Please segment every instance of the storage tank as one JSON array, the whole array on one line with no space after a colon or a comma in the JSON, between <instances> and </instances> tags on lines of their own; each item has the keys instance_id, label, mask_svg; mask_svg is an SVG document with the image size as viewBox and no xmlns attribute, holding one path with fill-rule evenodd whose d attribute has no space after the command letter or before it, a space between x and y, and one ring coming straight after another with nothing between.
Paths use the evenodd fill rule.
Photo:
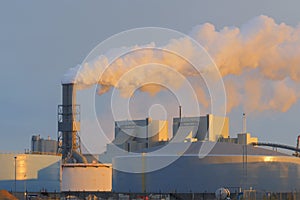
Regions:
<instances>
[{"instance_id":1,"label":"storage tank","mask_svg":"<svg viewBox=\"0 0 300 200\"><path fill-rule=\"evenodd\" d=\"M214 193L218 188L225 187L231 188L236 187L249 188L251 187L258 190L277 192L291 192L296 188L300 188L300 159L289 155L261 148L245 145L219 142L215 143L207 142L196 142L190 144L189 148L182 153L182 146L188 143L169 143L168 146L172 151L164 153L160 155L155 153L155 149L149 149L149 152L144 153L137 155L130 155L115 157L113 160L113 191L117 192L156 193L191 193L201 193L205 192ZM207 147L202 145L213 146L212 150L206 155L200 152ZM155 170L151 170L165 162L174 159L172 162ZM129 170L134 168L135 171Z\"/></svg>"},{"instance_id":2,"label":"storage tank","mask_svg":"<svg viewBox=\"0 0 300 200\"><path fill-rule=\"evenodd\" d=\"M12 191L23 192L27 190L29 192L39 192L42 190L46 190L49 192L60 192L61 174L61 156L53 155L49 155L27 154L2 153L0 156L1 169L0 172L0 189L6 189L4 190Z\"/></svg>"},{"instance_id":3,"label":"storage tank","mask_svg":"<svg viewBox=\"0 0 300 200\"><path fill-rule=\"evenodd\" d=\"M34 153L45 154L49 153L56 154L57 152L57 150L58 144L56 140L51 140L51 139L49 136L48 139L44 139L39 136L41 135L34 135L32 136L31 145L31 152Z\"/></svg>"},{"instance_id":4,"label":"storage tank","mask_svg":"<svg viewBox=\"0 0 300 200\"><path fill-rule=\"evenodd\" d=\"M92 164L64 164L62 167L62 191L64 192L73 191L77 192L82 191L112 191L112 168L110 164L104 164L94 163L96 164L90 163Z\"/></svg>"}]
</instances>

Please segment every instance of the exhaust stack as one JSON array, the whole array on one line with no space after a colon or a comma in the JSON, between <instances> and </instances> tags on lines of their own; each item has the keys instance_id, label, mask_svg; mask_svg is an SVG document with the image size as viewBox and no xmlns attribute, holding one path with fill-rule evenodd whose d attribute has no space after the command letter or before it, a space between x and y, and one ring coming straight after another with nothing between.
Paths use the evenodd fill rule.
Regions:
<instances>
[{"instance_id":1,"label":"exhaust stack","mask_svg":"<svg viewBox=\"0 0 300 200\"><path fill-rule=\"evenodd\" d=\"M80 143L80 139L78 134L80 130L80 106L76 104L76 89L74 83L69 83L67 84L62 84L62 105L58 105L58 139L59 145L58 152L62 154L63 161L69 163L79 162L80 163L86 163L86 158L81 154Z\"/></svg>"}]
</instances>

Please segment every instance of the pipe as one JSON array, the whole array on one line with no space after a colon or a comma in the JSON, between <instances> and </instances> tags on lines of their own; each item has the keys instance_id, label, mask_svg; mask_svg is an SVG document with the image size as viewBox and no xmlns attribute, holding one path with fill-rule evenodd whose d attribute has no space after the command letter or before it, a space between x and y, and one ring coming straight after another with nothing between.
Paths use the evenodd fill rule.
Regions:
<instances>
[{"instance_id":1,"label":"pipe","mask_svg":"<svg viewBox=\"0 0 300 200\"><path fill-rule=\"evenodd\" d=\"M179 116L180 120L182 116L182 107L183 106L179 105Z\"/></svg>"},{"instance_id":2,"label":"pipe","mask_svg":"<svg viewBox=\"0 0 300 200\"><path fill-rule=\"evenodd\" d=\"M86 164L87 162L87 161L86 157L81 154L77 151L76 150L72 150L72 156L70 157L73 157L78 163L82 163Z\"/></svg>"},{"instance_id":3,"label":"pipe","mask_svg":"<svg viewBox=\"0 0 300 200\"><path fill-rule=\"evenodd\" d=\"M292 146L281 144L272 143L258 142L252 142L254 143L250 143L254 146L266 146L279 148L286 149L297 152L300 152L300 149L297 148Z\"/></svg>"},{"instance_id":4,"label":"pipe","mask_svg":"<svg viewBox=\"0 0 300 200\"><path fill-rule=\"evenodd\" d=\"M246 121L246 115L247 114L243 113L243 133L247 133L247 131L246 124L247 126Z\"/></svg>"}]
</instances>

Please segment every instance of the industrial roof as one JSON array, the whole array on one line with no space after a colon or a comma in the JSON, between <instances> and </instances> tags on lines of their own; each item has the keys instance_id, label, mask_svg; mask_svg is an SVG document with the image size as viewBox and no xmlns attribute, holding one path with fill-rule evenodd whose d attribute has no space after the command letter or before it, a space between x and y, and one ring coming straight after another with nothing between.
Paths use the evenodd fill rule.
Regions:
<instances>
[{"instance_id":1,"label":"industrial roof","mask_svg":"<svg viewBox=\"0 0 300 200\"><path fill-rule=\"evenodd\" d=\"M243 153L249 155L253 155L276 156L290 156L290 155L283 153L263 148L259 147L255 147L251 145L242 145L233 143L221 142L210 142L207 141L203 142L183 142L179 143L171 142L160 146L149 148L142 151L146 153L161 154L172 154L179 155L177 154L186 155L193 154L222 155L242 155Z\"/></svg>"}]
</instances>

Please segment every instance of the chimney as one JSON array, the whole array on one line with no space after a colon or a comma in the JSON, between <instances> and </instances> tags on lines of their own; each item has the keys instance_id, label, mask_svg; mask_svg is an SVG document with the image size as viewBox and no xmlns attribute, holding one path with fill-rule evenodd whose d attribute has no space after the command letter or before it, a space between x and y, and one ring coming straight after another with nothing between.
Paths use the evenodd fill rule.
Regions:
<instances>
[{"instance_id":1,"label":"chimney","mask_svg":"<svg viewBox=\"0 0 300 200\"><path fill-rule=\"evenodd\" d=\"M81 153L79 141L80 141L78 134L80 130L80 107L76 103L76 88L74 83L69 83L67 84L62 84L62 105L59 105L58 110L58 122L59 144L59 148L62 155L63 160L67 162L74 162L72 160L76 159L76 162L85 162L84 158L81 158Z\"/></svg>"}]
</instances>

